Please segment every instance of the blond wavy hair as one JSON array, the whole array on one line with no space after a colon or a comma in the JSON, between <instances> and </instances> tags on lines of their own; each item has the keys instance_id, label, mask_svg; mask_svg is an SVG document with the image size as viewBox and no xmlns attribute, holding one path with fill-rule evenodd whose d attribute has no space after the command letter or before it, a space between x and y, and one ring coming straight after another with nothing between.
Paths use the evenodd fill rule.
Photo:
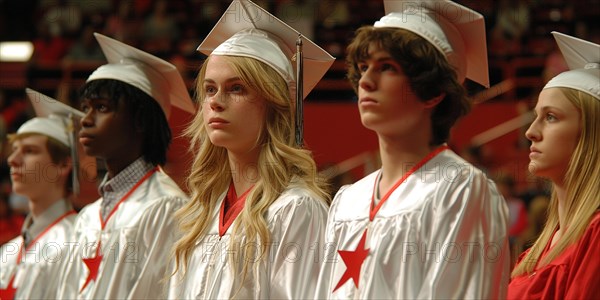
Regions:
<instances>
[{"instance_id":1,"label":"blond wavy hair","mask_svg":"<svg viewBox=\"0 0 600 300\"><path fill-rule=\"evenodd\" d=\"M257 147L261 147L257 165L259 178L246 199L245 206L237 218L232 231L230 247L239 248L242 236L248 241L257 241L260 247L249 247L245 255L252 257L268 257L268 246L271 240L265 216L268 209L295 177L303 181L311 192L319 198L329 202L325 181L319 177L316 165L309 151L295 147L294 132L295 107L292 103L286 82L276 71L264 63L252 58L242 57L224 56L228 63L247 86L257 91L266 101L266 117L264 121L262 133L257 138ZM232 173L229 167L227 149L212 144L208 138L204 123L202 112L198 112L185 134L191 138L191 149L194 153L195 157L187 183L191 196L191 201L176 213L180 229L183 235L175 244L173 250L176 260L175 272L180 270L185 274L188 262L193 252L196 242L201 239L211 225L213 213L218 207L221 195L227 190L232 180ZM202 86L210 56L200 69L196 84L196 97L200 103L205 101L205 92ZM232 265L235 271L240 266L236 263L241 259L241 251L233 251ZM245 280L251 263L245 258L242 267L242 285Z\"/></svg>"},{"instance_id":2,"label":"blond wavy hair","mask_svg":"<svg viewBox=\"0 0 600 300\"><path fill-rule=\"evenodd\" d=\"M552 192L546 224L534 244L518 265L513 269L512 278L524 274L530 274L536 269L548 264L562 253L569 246L577 242L583 235L595 213L600 209L600 153L600 123L598 119L600 115L600 102L587 93L568 88L560 88L562 92L571 103L579 110L581 117L581 130L579 139L572 155L563 181L566 188L566 198L563 205L565 224L561 225L562 234L560 239L542 259L541 255L545 248L551 241L554 233L559 228L558 203L556 192Z\"/></svg>"}]
</instances>

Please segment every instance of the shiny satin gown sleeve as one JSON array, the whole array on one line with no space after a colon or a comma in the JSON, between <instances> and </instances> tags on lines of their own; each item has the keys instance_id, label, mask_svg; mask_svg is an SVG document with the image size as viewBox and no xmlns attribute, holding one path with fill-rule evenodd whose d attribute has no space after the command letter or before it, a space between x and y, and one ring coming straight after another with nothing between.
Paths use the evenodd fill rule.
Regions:
<instances>
[{"instance_id":1,"label":"shiny satin gown sleeve","mask_svg":"<svg viewBox=\"0 0 600 300\"><path fill-rule=\"evenodd\" d=\"M147 218L140 222L140 227L136 240L140 241L139 245L140 261L136 268L140 275L138 279L131 288L127 295L128 299L150 299L155 298L163 293L166 288L165 284L167 275L167 270L171 247L176 242L176 223L173 215L183 204L185 200L182 198L174 198L167 202L171 205L157 205L147 214L155 217Z\"/></svg>"},{"instance_id":2,"label":"shiny satin gown sleeve","mask_svg":"<svg viewBox=\"0 0 600 300\"><path fill-rule=\"evenodd\" d=\"M427 226L423 226L424 236L428 238L427 243L431 249L435 249L441 253L439 261L429 260L424 269L423 285L419 290L418 298L445 298L502 299L506 297L509 275L509 253L507 237L507 227L508 212L504 199L496 189L495 184L477 171L464 178L458 177L456 186L446 185L438 191L440 201L424 221Z\"/></svg>"},{"instance_id":3,"label":"shiny satin gown sleeve","mask_svg":"<svg viewBox=\"0 0 600 300\"><path fill-rule=\"evenodd\" d=\"M319 259L319 248L323 243L324 232L327 215L327 211L324 204L313 198L301 198L280 208L269 223L274 224L280 224L272 227L273 236L280 240L271 248L274 252L273 262L270 266L270 273L271 291L269 295L271 299L307 299L312 297L316 288L317 279L321 265Z\"/></svg>"}]
</instances>

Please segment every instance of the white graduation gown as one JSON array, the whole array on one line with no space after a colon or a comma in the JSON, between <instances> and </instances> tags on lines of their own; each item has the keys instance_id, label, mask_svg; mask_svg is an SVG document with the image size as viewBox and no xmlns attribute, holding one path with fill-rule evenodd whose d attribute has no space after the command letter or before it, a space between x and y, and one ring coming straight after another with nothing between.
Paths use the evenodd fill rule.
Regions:
<instances>
[{"instance_id":1,"label":"white graduation gown","mask_svg":"<svg viewBox=\"0 0 600 300\"><path fill-rule=\"evenodd\" d=\"M57 295L57 299L127 299L140 298L144 299L160 297L164 290L163 279L167 277L167 269L170 259L170 250L177 238L174 233L177 228L173 213L187 202L187 197L170 177L160 169L142 183L120 206L108 221L101 237L101 252L103 256L96 280L89 283L84 290L80 292L89 274L88 268L81 259L94 257L99 236L101 231L100 215L101 199L85 207L77 218L74 231L76 243L72 250L70 261L64 266L64 270L59 282L60 289Z\"/></svg>"},{"instance_id":2,"label":"white graduation gown","mask_svg":"<svg viewBox=\"0 0 600 300\"><path fill-rule=\"evenodd\" d=\"M369 222L369 210L373 190L378 171L371 174L352 185L339 190L330 208L325 240L325 255L316 294L316 298L349 299L422 299L426 298L443 299L488 299L505 298L509 275L509 257L507 235L508 210L505 201L492 182L480 170L475 168L450 150L444 150L414 173L392 193L371 222ZM364 249L370 249L360 269L358 289L351 278L333 292L347 269L337 250L354 251L367 227L367 232Z\"/></svg>"},{"instance_id":3,"label":"white graduation gown","mask_svg":"<svg viewBox=\"0 0 600 300\"><path fill-rule=\"evenodd\" d=\"M14 299L54 299L58 285L58 277L61 272L61 261L68 256L69 247L72 241L71 236L76 216L76 214L72 214L65 217L40 236L34 243L29 246L27 250L21 248L23 244L23 236L18 236L0 247L1 262L0 266L0 289L6 289L14 273L15 274L12 287L17 288ZM69 205L61 206L61 210L58 216L62 216L73 208ZM19 251L23 251L21 263L17 264L18 254Z\"/></svg>"},{"instance_id":4,"label":"white graduation gown","mask_svg":"<svg viewBox=\"0 0 600 300\"><path fill-rule=\"evenodd\" d=\"M241 279L237 272L233 272L230 263L230 258L227 254L230 249L230 234L237 221L232 224L222 238L219 237L218 225L219 219L219 209L215 210L209 231L196 243L185 276L178 272L170 280L169 299L228 299L234 297L238 299L307 299L313 296L320 265L318 259L318 245L321 245L327 216L327 206L300 184L287 188L269 208L266 214L266 222L271 235L271 245L268 259L260 261L258 277L253 276L249 270L247 280L236 295ZM240 244L252 247L256 245L243 238ZM226 193L221 196L222 202Z\"/></svg>"}]
</instances>

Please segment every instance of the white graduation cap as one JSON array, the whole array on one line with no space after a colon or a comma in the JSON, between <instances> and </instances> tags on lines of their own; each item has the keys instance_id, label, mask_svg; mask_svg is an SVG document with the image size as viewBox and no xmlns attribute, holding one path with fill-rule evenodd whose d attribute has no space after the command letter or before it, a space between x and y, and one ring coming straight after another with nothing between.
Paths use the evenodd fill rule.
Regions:
<instances>
[{"instance_id":1,"label":"white graduation cap","mask_svg":"<svg viewBox=\"0 0 600 300\"><path fill-rule=\"evenodd\" d=\"M323 77L335 59L327 52L297 31L253 2L245 0L234 0L211 31L200 45L197 50L206 55L239 56L251 57L267 64L279 73L287 82L293 100L295 100L296 80L295 66L296 56L296 43L299 37L302 36L302 54L304 66L304 73L302 78L303 90L303 100Z\"/></svg>"},{"instance_id":2,"label":"white graduation cap","mask_svg":"<svg viewBox=\"0 0 600 300\"><path fill-rule=\"evenodd\" d=\"M77 135L79 120L84 117L84 113L73 108L63 103L27 87L26 92L37 116L26 122L17 130L16 135L33 134L40 134L52 138L70 149L73 169L73 193L79 194L79 181L78 172L80 164L80 160L78 148ZM87 174L91 178L95 177L95 160L91 166L88 162L85 166Z\"/></svg>"},{"instance_id":3,"label":"white graduation cap","mask_svg":"<svg viewBox=\"0 0 600 300\"><path fill-rule=\"evenodd\" d=\"M489 88L489 81L485 24L484 17L477 12L468 8L448 0L427 0L419 1L397 0L386 0L384 3L386 16L375 22L374 27L393 27L408 30L426 39L445 55L451 65L456 68L459 81L463 82L466 77L484 86Z\"/></svg>"},{"instance_id":4,"label":"white graduation cap","mask_svg":"<svg viewBox=\"0 0 600 300\"><path fill-rule=\"evenodd\" d=\"M108 63L95 70L88 78L87 82L100 79L112 79L121 81L136 87L144 92L157 101L168 119L172 105L191 113L195 113L195 109L186 86L180 73L174 65L162 59L116 40L95 32L94 34L97 40L100 45Z\"/></svg>"},{"instance_id":5,"label":"white graduation cap","mask_svg":"<svg viewBox=\"0 0 600 300\"><path fill-rule=\"evenodd\" d=\"M600 45L555 31L552 33L567 64L570 70L562 73L551 79L546 85L544 89L556 87L565 87L575 89L586 93L600 100Z\"/></svg>"},{"instance_id":6,"label":"white graduation cap","mask_svg":"<svg viewBox=\"0 0 600 300\"><path fill-rule=\"evenodd\" d=\"M303 105L302 101L318 83L336 59L316 44L282 21L251 1L245 0L234 0L211 31L197 49L205 55L236 56L250 57L265 63L279 73L287 83L291 98L296 106L296 144L302 147L303 133ZM297 80L300 76L303 80Z\"/></svg>"}]
</instances>

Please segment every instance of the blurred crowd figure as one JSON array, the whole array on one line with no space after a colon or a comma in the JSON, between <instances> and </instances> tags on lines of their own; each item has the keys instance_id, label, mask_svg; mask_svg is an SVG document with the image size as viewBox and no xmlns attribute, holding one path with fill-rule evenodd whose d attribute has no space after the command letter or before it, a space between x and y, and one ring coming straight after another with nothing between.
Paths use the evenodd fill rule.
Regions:
<instances>
[{"instance_id":1,"label":"blurred crowd figure","mask_svg":"<svg viewBox=\"0 0 600 300\"><path fill-rule=\"evenodd\" d=\"M527 0L501 0L497 2L495 18L495 23L490 33L492 46L493 51L497 51L507 53L514 53L518 52L522 41L527 34L530 28L530 6Z\"/></svg>"}]
</instances>

